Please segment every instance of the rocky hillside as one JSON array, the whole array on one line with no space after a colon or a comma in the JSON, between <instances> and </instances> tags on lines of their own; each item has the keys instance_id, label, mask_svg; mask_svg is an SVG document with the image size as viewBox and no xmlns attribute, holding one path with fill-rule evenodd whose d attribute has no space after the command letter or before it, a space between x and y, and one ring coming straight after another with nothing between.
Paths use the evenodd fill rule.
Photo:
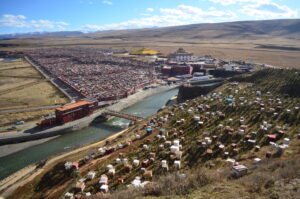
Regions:
<instances>
[{"instance_id":1,"label":"rocky hillside","mask_svg":"<svg viewBox=\"0 0 300 199\"><path fill-rule=\"evenodd\" d=\"M129 198L256 198L297 198L299 194L300 180L300 101L297 88L299 71L295 70L272 70L259 71L251 75L240 77L214 90L205 96L196 98L167 108L156 115L131 127L121 136L96 149L92 150L85 156L77 156L69 157L47 170L33 181L24 186L19 188L11 198L68 198L91 198L117 198L122 199Z\"/></svg>"}]
</instances>

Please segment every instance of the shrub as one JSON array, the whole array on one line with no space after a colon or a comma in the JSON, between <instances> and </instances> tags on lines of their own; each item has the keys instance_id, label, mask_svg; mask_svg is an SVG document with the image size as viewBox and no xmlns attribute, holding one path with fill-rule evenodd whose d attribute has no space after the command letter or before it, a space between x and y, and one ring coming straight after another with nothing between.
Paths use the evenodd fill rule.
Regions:
<instances>
[{"instance_id":1,"label":"shrub","mask_svg":"<svg viewBox=\"0 0 300 199\"><path fill-rule=\"evenodd\" d=\"M144 189L140 189L130 188L123 190L119 190L109 195L98 196L94 198L103 199L127 199L140 198L143 196L164 196L181 195L185 195L190 193L194 190L198 188L206 185L212 182L212 178L208 177L207 171L205 171L202 169L196 169L183 174L177 173L171 173L167 175L163 176L159 178L154 182L149 183Z\"/></svg>"},{"instance_id":2,"label":"shrub","mask_svg":"<svg viewBox=\"0 0 300 199\"><path fill-rule=\"evenodd\" d=\"M197 169L191 172L188 172L185 174L174 173L160 178L158 180L155 187L151 189L146 189L144 194L147 195L161 195L165 196L170 195L185 195L198 188L204 186L208 184L212 181L202 169Z\"/></svg>"}]
</instances>

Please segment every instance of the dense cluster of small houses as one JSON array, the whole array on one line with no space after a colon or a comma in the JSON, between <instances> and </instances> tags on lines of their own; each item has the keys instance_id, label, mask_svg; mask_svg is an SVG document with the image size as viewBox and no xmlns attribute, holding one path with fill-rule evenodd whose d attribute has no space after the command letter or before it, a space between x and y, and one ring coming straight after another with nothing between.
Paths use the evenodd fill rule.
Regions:
<instances>
[{"instance_id":1,"label":"dense cluster of small houses","mask_svg":"<svg viewBox=\"0 0 300 199\"><path fill-rule=\"evenodd\" d=\"M242 84L234 82L225 85L220 89L213 93L166 108L143 124L131 128L127 136L128 142L119 143L114 146L102 146L96 153L98 158L111 154L116 154L115 158L110 158L108 163L100 165L98 170L89 171L84 178L80 178L75 184L75 189L71 189L65 194L65 198L83 198L95 194L105 194L121 185L134 188L142 188L155 183L155 175L171 172L177 172L184 175L185 170L196 165L205 165L210 162L210 167L214 167L213 160L220 159L231 168L231 177L239 177L246 175L249 171L254 172L261 162L268 158L280 157L286 148L288 148L293 137L290 131L290 126L300 119L299 100L295 98L284 98L271 93L258 90L250 84ZM80 169L77 162L65 162L65 170ZM252 157L240 158L244 153L252 151ZM96 183L88 183L94 180L98 179ZM89 186L94 186L90 192Z\"/></svg>"},{"instance_id":2,"label":"dense cluster of small houses","mask_svg":"<svg viewBox=\"0 0 300 199\"><path fill-rule=\"evenodd\" d=\"M55 76L75 90L84 96L91 99L95 99L99 101L105 101L121 99L135 92L136 89L140 89L149 84L153 83L154 77L153 71L149 64L139 61L113 56L103 49L83 48L46 48L48 49L29 50L25 51L26 56L30 57L31 60L43 67L43 69Z\"/></svg>"}]
</instances>

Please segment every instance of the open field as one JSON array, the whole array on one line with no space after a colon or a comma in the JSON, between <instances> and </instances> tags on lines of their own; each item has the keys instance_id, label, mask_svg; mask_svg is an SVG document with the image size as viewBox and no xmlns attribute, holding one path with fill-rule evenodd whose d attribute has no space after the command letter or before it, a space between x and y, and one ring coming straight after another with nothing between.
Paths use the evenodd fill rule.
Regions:
<instances>
[{"instance_id":1,"label":"open field","mask_svg":"<svg viewBox=\"0 0 300 199\"><path fill-rule=\"evenodd\" d=\"M26 62L21 59L18 59L13 61L7 62L2 61L0 64L0 110L5 110L21 108L26 108L40 106L46 106L50 105L66 103L67 99L53 86L48 82L46 81L42 75ZM18 113L6 113L0 114L0 125L9 124L17 120L24 120L26 121L40 118L43 115L50 113L52 111L46 110L37 111Z\"/></svg>"},{"instance_id":2,"label":"open field","mask_svg":"<svg viewBox=\"0 0 300 199\"><path fill-rule=\"evenodd\" d=\"M281 38L256 39L242 40L231 40L221 39L215 40L211 39L209 40L201 39L193 40L181 38L174 39L152 38L139 39L135 40L119 39L102 39L84 38L78 37L80 38L46 38L33 40L31 39L25 39L21 42L12 40L6 42L18 44L20 46L14 47L0 48L0 50L21 50L44 47L62 47L79 46L99 48L125 48L130 51L143 47L145 47L161 51L165 55L175 51L178 47L182 47L188 51L193 53L196 55L211 55L217 58L232 60L243 60L260 63L263 63L277 66L299 68L300 58L300 51L296 49L300 48L300 42L297 40ZM269 46L275 46L275 48L268 47ZM4 42L0 40L0 44ZM265 48L261 46L268 46Z\"/></svg>"},{"instance_id":3,"label":"open field","mask_svg":"<svg viewBox=\"0 0 300 199\"><path fill-rule=\"evenodd\" d=\"M50 109L48 110L43 110L26 112L16 113L1 113L0 116L0 120L2 125L0 129L1 131L4 130L11 125L16 121L20 121L33 122L39 120L40 120L43 115L47 115L53 113L54 113L54 111ZM19 128L16 130L24 130L29 128L30 126L31 128L35 125L34 124L30 124L28 128L28 125L20 125L16 126ZM27 124L29 124L28 122Z\"/></svg>"},{"instance_id":4,"label":"open field","mask_svg":"<svg viewBox=\"0 0 300 199\"><path fill-rule=\"evenodd\" d=\"M147 47L153 48L161 51L162 53L167 54L173 52L178 46L182 47L189 52L192 52L196 55L211 55L214 57L227 60L243 60L251 62L262 63L278 66L284 67L288 67L299 68L300 55L300 51L286 51L280 50L260 49L256 48L256 45L244 41L243 43L214 43L214 42L206 44L192 44L184 43L180 44L172 43L159 43L150 44Z\"/></svg>"},{"instance_id":5,"label":"open field","mask_svg":"<svg viewBox=\"0 0 300 199\"><path fill-rule=\"evenodd\" d=\"M164 54L168 54L175 51L178 47L182 47L188 51L192 52L196 55L210 55L221 59L244 60L284 67L290 67L299 68L300 58L300 31L299 27L300 19L294 19L292 20L277 20L253 21L209 24L198 24L160 28L155 28L128 30L105 31L85 34L76 32L66 32L57 36L53 36L56 34L40 35L35 37L31 35L7 40L0 40L0 51L19 50L34 48L60 47L81 46L99 48L124 48L130 51L143 47L159 50Z\"/></svg>"}]
</instances>

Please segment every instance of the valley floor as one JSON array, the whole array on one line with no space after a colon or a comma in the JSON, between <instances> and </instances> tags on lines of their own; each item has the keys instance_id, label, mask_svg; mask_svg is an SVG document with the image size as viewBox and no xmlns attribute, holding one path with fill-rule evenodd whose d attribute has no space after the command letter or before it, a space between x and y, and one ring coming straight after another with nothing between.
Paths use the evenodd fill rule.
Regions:
<instances>
[{"instance_id":1,"label":"valley floor","mask_svg":"<svg viewBox=\"0 0 300 199\"><path fill-rule=\"evenodd\" d=\"M206 96L199 97L174 106L166 108L154 116L129 128L126 132L118 134L109 140L88 147L89 151L75 151L51 160L41 169L36 170L34 176L17 183L3 192L10 198L56 198L63 197L66 192L75 193L78 197L85 198L84 194L90 192L96 198L115 198L119 199L140 198L266 198L278 199L283 198L293 199L299 196L300 163L300 127L298 122L300 117L299 104L299 81L298 70L289 70L267 69L249 75L236 77L229 82L218 88ZM143 181L149 181L145 189L126 188L139 175ZM99 179L105 175L109 176L109 193L105 194L100 192ZM233 167L238 165L245 165L248 173L241 173L241 178L233 178ZM79 170L66 170L64 165L67 161L79 163ZM84 181L85 185L84 191L80 191L74 187L79 181ZM90 180L84 179L89 171L95 171L96 177ZM114 175L109 174L107 166L114 168ZM134 160L140 160L141 164L133 165ZM162 167L162 160L165 160L167 167ZM148 128L152 129L152 133L145 133ZM180 143L178 150L175 143Z\"/></svg>"}]
</instances>

